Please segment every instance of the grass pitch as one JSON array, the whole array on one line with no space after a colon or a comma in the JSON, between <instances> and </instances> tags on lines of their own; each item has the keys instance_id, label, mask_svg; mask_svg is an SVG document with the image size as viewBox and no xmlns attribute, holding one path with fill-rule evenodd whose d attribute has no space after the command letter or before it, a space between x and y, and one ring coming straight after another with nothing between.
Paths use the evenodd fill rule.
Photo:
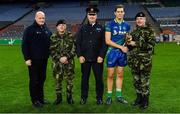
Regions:
<instances>
[{"instance_id":1,"label":"grass pitch","mask_svg":"<svg viewBox=\"0 0 180 114\"><path fill-rule=\"evenodd\" d=\"M125 68L125 72L123 86L123 94L125 98L129 101L129 105L123 105L116 102L115 98L115 94L113 94L113 104L109 106L103 105L100 106L96 105L95 92L95 81L93 75L91 75L90 80L89 97L86 105L79 105L80 97L80 79L81 81L80 65L76 58L76 69L75 67L76 76L74 82L74 95L75 105L67 105L66 100L65 87L66 83L63 83L64 86L63 91L63 101L61 105L55 106L52 104L55 100L55 96L54 81L52 75L51 62L50 58L47 70L47 76L44 89L45 93L45 98L49 100L51 104L39 109L32 107L29 96L28 81L29 77L28 76L27 68L24 63L22 55L20 46L0 46L0 112L9 112L23 113L27 112L32 113L34 112L38 113L49 112L47 113L56 112L77 112L106 113L125 113L134 112L138 113L142 111L140 109L132 107L130 104L135 98L135 91L132 82L133 78L128 67ZM151 93L150 98L150 105L148 109L142 112L147 112L153 113L156 112L180 112L180 94L179 96L180 88L180 77L180 46L173 43L161 43L156 45L155 50L155 54L153 57L153 66L151 75L150 86ZM107 73L106 66L105 64L104 75L104 85L106 90L106 81ZM106 98L106 91L105 92L104 97L104 102Z\"/></svg>"}]
</instances>

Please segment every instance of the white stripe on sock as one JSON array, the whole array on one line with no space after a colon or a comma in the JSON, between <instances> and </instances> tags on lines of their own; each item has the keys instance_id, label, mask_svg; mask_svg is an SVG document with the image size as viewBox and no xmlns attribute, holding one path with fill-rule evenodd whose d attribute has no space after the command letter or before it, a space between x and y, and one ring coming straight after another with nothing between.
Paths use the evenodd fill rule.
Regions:
<instances>
[{"instance_id":1,"label":"white stripe on sock","mask_svg":"<svg viewBox=\"0 0 180 114\"><path fill-rule=\"evenodd\" d=\"M116 91L123 91L121 89L117 88L116 87Z\"/></svg>"}]
</instances>

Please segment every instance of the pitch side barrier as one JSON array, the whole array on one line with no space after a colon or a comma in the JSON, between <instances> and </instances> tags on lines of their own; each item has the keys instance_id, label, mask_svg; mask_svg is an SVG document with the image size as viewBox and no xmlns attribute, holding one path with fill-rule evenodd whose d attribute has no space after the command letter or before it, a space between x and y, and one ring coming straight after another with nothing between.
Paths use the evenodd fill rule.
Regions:
<instances>
[{"instance_id":1,"label":"pitch side barrier","mask_svg":"<svg viewBox=\"0 0 180 114\"><path fill-rule=\"evenodd\" d=\"M0 39L0 45L21 45L22 40L20 39Z\"/></svg>"}]
</instances>

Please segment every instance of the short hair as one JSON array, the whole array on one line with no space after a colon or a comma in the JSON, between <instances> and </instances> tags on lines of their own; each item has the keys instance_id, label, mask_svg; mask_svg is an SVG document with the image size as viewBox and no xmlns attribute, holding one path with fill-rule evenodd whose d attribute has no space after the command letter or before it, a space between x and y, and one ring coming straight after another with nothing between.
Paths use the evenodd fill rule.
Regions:
<instances>
[{"instance_id":1,"label":"short hair","mask_svg":"<svg viewBox=\"0 0 180 114\"><path fill-rule=\"evenodd\" d=\"M35 15L35 19L37 16L37 15L41 14L45 16L45 13L42 11L37 11Z\"/></svg>"},{"instance_id":2,"label":"short hair","mask_svg":"<svg viewBox=\"0 0 180 114\"><path fill-rule=\"evenodd\" d=\"M114 10L114 12L116 12L118 8L123 8L124 10L124 5L120 4L118 6L117 4Z\"/></svg>"}]
</instances>

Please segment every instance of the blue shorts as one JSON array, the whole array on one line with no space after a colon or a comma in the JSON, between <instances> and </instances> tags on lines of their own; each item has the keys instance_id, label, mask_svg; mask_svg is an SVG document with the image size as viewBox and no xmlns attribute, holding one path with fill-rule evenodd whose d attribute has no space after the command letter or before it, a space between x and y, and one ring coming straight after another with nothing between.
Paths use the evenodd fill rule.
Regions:
<instances>
[{"instance_id":1,"label":"blue shorts","mask_svg":"<svg viewBox=\"0 0 180 114\"><path fill-rule=\"evenodd\" d=\"M127 65L127 56L125 52L124 54L121 50L117 49L114 49L110 50L107 54L107 67L113 67L118 66L123 67Z\"/></svg>"}]
</instances>

